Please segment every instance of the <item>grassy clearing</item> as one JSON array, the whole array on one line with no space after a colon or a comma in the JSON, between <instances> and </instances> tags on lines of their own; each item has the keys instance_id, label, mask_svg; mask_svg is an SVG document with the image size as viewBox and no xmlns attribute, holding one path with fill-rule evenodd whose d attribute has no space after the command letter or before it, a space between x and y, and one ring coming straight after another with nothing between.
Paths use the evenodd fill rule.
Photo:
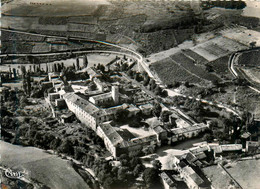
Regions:
<instances>
[{"instance_id":1,"label":"grassy clearing","mask_svg":"<svg viewBox=\"0 0 260 189\"><path fill-rule=\"evenodd\" d=\"M240 161L235 163L230 166L232 167L226 170L234 177L234 178L243 188L254 189L258 189L260 188L260 184L258 179L260 174L260 160L248 160L244 161Z\"/></svg>"},{"instance_id":2,"label":"grassy clearing","mask_svg":"<svg viewBox=\"0 0 260 189\"><path fill-rule=\"evenodd\" d=\"M7 167L19 170L27 170L29 173L29 177L38 181L42 183L51 188L57 189L60 188L90 188L83 179L74 169L68 162L67 160L63 160L56 156L49 154L43 152L45 151L32 147L25 147L17 146L1 141L0 142L1 164Z\"/></svg>"},{"instance_id":3,"label":"grassy clearing","mask_svg":"<svg viewBox=\"0 0 260 189\"><path fill-rule=\"evenodd\" d=\"M208 178L209 178L212 183L213 187L217 189L221 189L228 188L229 184L230 184L231 180L223 171L221 168L216 165L214 165L209 167L203 168L203 171Z\"/></svg>"}]
</instances>

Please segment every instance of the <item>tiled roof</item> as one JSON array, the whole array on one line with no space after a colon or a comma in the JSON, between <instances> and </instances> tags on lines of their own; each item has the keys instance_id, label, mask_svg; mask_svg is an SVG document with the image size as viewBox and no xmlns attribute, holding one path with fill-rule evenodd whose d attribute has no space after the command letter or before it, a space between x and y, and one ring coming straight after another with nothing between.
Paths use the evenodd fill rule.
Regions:
<instances>
[{"instance_id":1,"label":"tiled roof","mask_svg":"<svg viewBox=\"0 0 260 189\"><path fill-rule=\"evenodd\" d=\"M169 173L164 172L163 171L160 175L163 180L170 186L174 186L174 179L170 176L172 175L167 174Z\"/></svg>"},{"instance_id":2,"label":"tiled roof","mask_svg":"<svg viewBox=\"0 0 260 189\"><path fill-rule=\"evenodd\" d=\"M203 124L201 125L194 125L189 127L181 128L177 128L171 129L172 133L178 135L178 134L182 134L190 132L199 130L207 128L207 126Z\"/></svg>"},{"instance_id":3,"label":"tiled roof","mask_svg":"<svg viewBox=\"0 0 260 189\"><path fill-rule=\"evenodd\" d=\"M228 144L226 145L221 145L222 152L223 151L233 151L242 150L242 144Z\"/></svg>"},{"instance_id":4,"label":"tiled roof","mask_svg":"<svg viewBox=\"0 0 260 189\"><path fill-rule=\"evenodd\" d=\"M103 99L106 99L111 98L112 100L112 96L111 92L107 93L101 94L95 96L89 97L92 98L96 101Z\"/></svg>"},{"instance_id":5,"label":"tiled roof","mask_svg":"<svg viewBox=\"0 0 260 189\"><path fill-rule=\"evenodd\" d=\"M91 67L87 69L88 74L93 77L97 77L102 75L95 69L96 68Z\"/></svg>"},{"instance_id":6,"label":"tiled roof","mask_svg":"<svg viewBox=\"0 0 260 189\"><path fill-rule=\"evenodd\" d=\"M66 99L80 107L81 109L91 115L95 115L101 110L93 104L89 102L88 101L77 94L73 93L68 93L63 95L64 99Z\"/></svg>"},{"instance_id":7,"label":"tiled roof","mask_svg":"<svg viewBox=\"0 0 260 189\"><path fill-rule=\"evenodd\" d=\"M196 173L194 172L193 174L189 175L190 177L198 186L204 183L203 179Z\"/></svg>"},{"instance_id":8,"label":"tiled roof","mask_svg":"<svg viewBox=\"0 0 260 189\"><path fill-rule=\"evenodd\" d=\"M157 134L164 132L166 132L165 128L164 130L160 125L153 127L154 132L159 133Z\"/></svg>"},{"instance_id":9,"label":"tiled roof","mask_svg":"<svg viewBox=\"0 0 260 189\"><path fill-rule=\"evenodd\" d=\"M187 161L192 163L193 162L197 160L196 156L193 154L189 152L190 153L187 153L185 158Z\"/></svg>"},{"instance_id":10,"label":"tiled roof","mask_svg":"<svg viewBox=\"0 0 260 189\"><path fill-rule=\"evenodd\" d=\"M103 114L105 115L109 115L114 114L120 109L125 109L129 106L127 104L123 104L121 105L109 108L103 109Z\"/></svg>"}]
</instances>

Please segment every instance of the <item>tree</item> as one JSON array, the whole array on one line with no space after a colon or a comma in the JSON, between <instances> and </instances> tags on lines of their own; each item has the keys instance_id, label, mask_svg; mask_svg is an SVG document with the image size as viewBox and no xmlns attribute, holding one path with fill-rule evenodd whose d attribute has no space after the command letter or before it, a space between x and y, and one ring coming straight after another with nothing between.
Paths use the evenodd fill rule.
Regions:
<instances>
[{"instance_id":1,"label":"tree","mask_svg":"<svg viewBox=\"0 0 260 189\"><path fill-rule=\"evenodd\" d=\"M152 162L152 166L153 164L154 169L159 170L161 169L162 165L160 161L159 160L155 160Z\"/></svg>"},{"instance_id":2,"label":"tree","mask_svg":"<svg viewBox=\"0 0 260 189\"><path fill-rule=\"evenodd\" d=\"M123 122L127 120L129 113L129 111L124 109L119 109L116 113L114 118L116 119L113 119L117 122Z\"/></svg>"},{"instance_id":3,"label":"tree","mask_svg":"<svg viewBox=\"0 0 260 189\"><path fill-rule=\"evenodd\" d=\"M130 68L127 72L127 75L131 77L131 79L134 73Z\"/></svg>"},{"instance_id":4,"label":"tree","mask_svg":"<svg viewBox=\"0 0 260 189\"><path fill-rule=\"evenodd\" d=\"M88 87L90 91L92 91L96 90L96 84L92 82L91 82Z\"/></svg>"},{"instance_id":5,"label":"tree","mask_svg":"<svg viewBox=\"0 0 260 189\"><path fill-rule=\"evenodd\" d=\"M152 78L149 82L150 90L154 90L156 86L156 84L154 80Z\"/></svg>"},{"instance_id":6,"label":"tree","mask_svg":"<svg viewBox=\"0 0 260 189\"><path fill-rule=\"evenodd\" d=\"M30 73L28 73L26 77L27 87L27 93L30 97L31 91L31 80Z\"/></svg>"},{"instance_id":7,"label":"tree","mask_svg":"<svg viewBox=\"0 0 260 189\"><path fill-rule=\"evenodd\" d=\"M254 42L250 42L250 44L249 44L252 49L255 48L256 45L256 41L252 41Z\"/></svg>"},{"instance_id":8,"label":"tree","mask_svg":"<svg viewBox=\"0 0 260 189\"><path fill-rule=\"evenodd\" d=\"M15 80L17 76L16 70L17 69L13 68L13 74Z\"/></svg>"},{"instance_id":9,"label":"tree","mask_svg":"<svg viewBox=\"0 0 260 189\"><path fill-rule=\"evenodd\" d=\"M153 186L153 188L157 188L155 187L157 186L160 179L159 180L158 172L159 174L158 170L157 170L153 168L146 168L143 173L143 178L145 182L147 187L150 188Z\"/></svg>"},{"instance_id":10,"label":"tree","mask_svg":"<svg viewBox=\"0 0 260 189\"><path fill-rule=\"evenodd\" d=\"M154 90L155 95L160 95L162 92L162 90L159 85L156 85L155 89Z\"/></svg>"},{"instance_id":11,"label":"tree","mask_svg":"<svg viewBox=\"0 0 260 189\"><path fill-rule=\"evenodd\" d=\"M110 189L114 188L114 185L115 181L113 177L111 177L108 173L107 177L108 175L107 179L106 177L103 183L103 187L106 189Z\"/></svg>"},{"instance_id":12,"label":"tree","mask_svg":"<svg viewBox=\"0 0 260 189\"><path fill-rule=\"evenodd\" d=\"M160 104L158 103L157 102L154 106L153 110L153 114L158 117L160 116L162 108Z\"/></svg>"},{"instance_id":13,"label":"tree","mask_svg":"<svg viewBox=\"0 0 260 189\"><path fill-rule=\"evenodd\" d=\"M188 81L185 81L184 86L188 88L190 87L190 85Z\"/></svg>"},{"instance_id":14,"label":"tree","mask_svg":"<svg viewBox=\"0 0 260 189\"><path fill-rule=\"evenodd\" d=\"M83 58L83 67L86 68L87 68L88 64L88 60L87 55L84 55Z\"/></svg>"},{"instance_id":15,"label":"tree","mask_svg":"<svg viewBox=\"0 0 260 189\"><path fill-rule=\"evenodd\" d=\"M26 74L26 70L25 66L22 65L21 68L22 76L24 77Z\"/></svg>"},{"instance_id":16,"label":"tree","mask_svg":"<svg viewBox=\"0 0 260 189\"><path fill-rule=\"evenodd\" d=\"M133 172L133 173L136 178L143 169L143 166L141 164L137 164L134 169Z\"/></svg>"},{"instance_id":17,"label":"tree","mask_svg":"<svg viewBox=\"0 0 260 189\"><path fill-rule=\"evenodd\" d=\"M204 141L211 142L214 138L211 134L207 133L205 135L204 133L203 139Z\"/></svg>"},{"instance_id":18,"label":"tree","mask_svg":"<svg viewBox=\"0 0 260 189\"><path fill-rule=\"evenodd\" d=\"M121 167L120 169L119 167L117 178L118 176L118 180L124 181L125 179L126 181L128 169L127 167Z\"/></svg>"},{"instance_id":19,"label":"tree","mask_svg":"<svg viewBox=\"0 0 260 189\"><path fill-rule=\"evenodd\" d=\"M59 152L64 153L71 155L72 155L74 151L73 149L72 142L68 139L64 139L66 140L62 141L62 143L60 147L58 149Z\"/></svg>"},{"instance_id":20,"label":"tree","mask_svg":"<svg viewBox=\"0 0 260 189\"><path fill-rule=\"evenodd\" d=\"M169 122L169 118L171 114L171 112L166 110L164 111L162 111L160 117L163 122Z\"/></svg>"},{"instance_id":21,"label":"tree","mask_svg":"<svg viewBox=\"0 0 260 189\"><path fill-rule=\"evenodd\" d=\"M80 68L79 62L79 58L77 56L76 61L76 70L79 70Z\"/></svg>"}]
</instances>

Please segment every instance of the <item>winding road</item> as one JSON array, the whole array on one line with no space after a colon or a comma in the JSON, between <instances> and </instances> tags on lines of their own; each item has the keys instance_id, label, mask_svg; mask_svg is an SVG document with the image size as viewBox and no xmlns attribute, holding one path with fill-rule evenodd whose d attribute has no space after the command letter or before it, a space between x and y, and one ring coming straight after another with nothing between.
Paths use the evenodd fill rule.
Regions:
<instances>
[{"instance_id":1,"label":"winding road","mask_svg":"<svg viewBox=\"0 0 260 189\"><path fill-rule=\"evenodd\" d=\"M256 47L256 48L244 50L239 51L232 54L229 59L228 66L229 70L233 76L234 78L238 78L239 76L237 72L234 67L234 64L238 55L240 55L240 53L254 51L252 50L260 49L260 47ZM248 85L249 88L260 94L260 90L256 89L257 88L250 86L252 85Z\"/></svg>"}]
</instances>

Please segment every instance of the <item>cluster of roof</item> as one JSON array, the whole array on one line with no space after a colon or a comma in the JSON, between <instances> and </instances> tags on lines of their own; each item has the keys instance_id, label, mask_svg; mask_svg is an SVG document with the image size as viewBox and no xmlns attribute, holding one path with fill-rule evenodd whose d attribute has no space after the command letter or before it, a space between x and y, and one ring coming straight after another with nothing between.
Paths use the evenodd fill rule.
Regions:
<instances>
[{"instance_id":1,"label":"cluster of roof","mask_svg":"<svg viewBox=\"0 0 260 189\"><path fill-rule=\"evenodd\" d=\"M225 152L237 151L241 151L242 149L242 144L227 144L223 145L215 144L205 144L207 145L203 145L189 149L190 152L196 155L198 155L205 152L205 151L209 151L213 150L215 154L216 153L217 154Z\"/></svg>"},{"instance_id":2,"label":"cluster of roof","mask_svg":"<svg viewBox=\"0 0 260 189\"><path fill-rule=\"evenodd\" d=\"M96 113L100 111L100 109L93 104L89 102L85 99L79 95L74 93L67 93L63 95L63 98L70 101L71 102L75 104L84 111L91 115L95 115Z\"/></svg>"},{"instance_id":3,"label":"cluster of roof","mask_svg":"<svg viewBox=\"0 0 260 189\"><path fill-rule=\"evenodd\" d=\"M89 67L91 68L87 68L87 72L89 74L90 78L101 77L102 76L100 72L95 68L93 67ZM82 70L81 71L81 72L85 72L86 70L84 69Z\"/></svg>"},{"instance_id":4,"label":"cluster of roof","mask_svg":"<svg viewBox=\"0 0 260 189\"><path fill-rule=\"evenodd\" d=\"M196 124L190 127L181 128L177 128L171 129L171 132L176 135L180 135L182 134L191 132L196 131L202 129L206 129L207 127L207 125L203 124Z\"/></svg>"},{"instance_id":5,"label":"cluster of roof","mask_svg":"<svg viewBox=\"0 0 260 189\"><path fill-rule=\"evenodd\" d=\"M111 124L111 122L105 122L99 126L106 138L111 142L114 147L126 148L127 147L134 146L140 144L146 143L147 142L156 141L157 139L156 135L154 134L147 136L142 137L138 137L134 136L131 132L126 129L116 128L118 127L113 127Z\"/></svg>"},{"instance_id":6,"label":"cluster of roof","mask_svg":"<svg viewBox=\"0 0 260 189\"><path fill-rule=\"evenodd\" d=\"M122 130L124 131L119 130L112 126L110 122L105 122L107 123L102 124L99 126L102 131L103 131L105 135L112 144L113 146L123 148L129 146L128 140L131 140L129 139L134 138L133 134L131 133L127 130Z\"/></svg>"},{"instance_id":7,"label":"cluster of roof","mask_svg":"<svg viewBox=\"0 0 260 189\"><path fill-rule=\"evenodd\" d=\"M104 100L111 99L112 101L112 95L110 91L109 93L105 93L96 95L91 97L91 99L92 97L94 101Z\"/></svg>"}]
</instances>

